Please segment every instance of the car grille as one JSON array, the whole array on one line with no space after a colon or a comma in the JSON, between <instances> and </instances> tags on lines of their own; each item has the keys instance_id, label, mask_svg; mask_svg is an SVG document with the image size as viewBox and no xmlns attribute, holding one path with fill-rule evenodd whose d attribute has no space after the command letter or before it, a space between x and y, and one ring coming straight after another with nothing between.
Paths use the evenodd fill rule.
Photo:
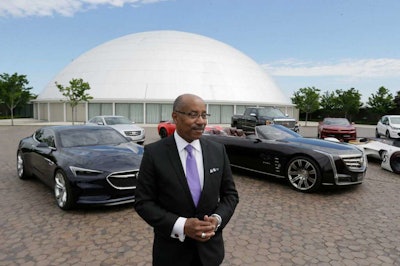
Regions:
<instances>
[{"instance_id":1,"label":"car grille","mask_svg":"<svg viewBox=\"0 0 400 266\"><path fill-rule=\"evenodd\" d=\"M365 164L365 160L363 156L353 156L349 157L342 157L343 161L347 167L351 170L358 170L363 168Z\"/></svg>"},{"instance_id":2,"label":"car grille","mask_svg":"<svg viewBox=\"0 0 400 266\"><path fill-rule=\"evenodd\" d=\"M131 170L133 171L119 172L113 173L107 177L107 182L113 187L120 190L131 189L135 189L137 184L137 181L139 170Z\"/></svg>"},{"instance_id":3,"label":"car grille","mask_svg":"<svg viewBox=\"0 0 400 266\"><path fill-rule=\"evenodd\" d=\"M274 123L280 125L284 126L291 129L295 127L296 123L295 121L283 121L275 120Z\"/></svg>"},{"instance_id":4,"label":"car grille","mask_svg":"<svg viewBox=\"0 0 400 266\"><path fill-rule=\"evenodd\" d=\"M141 135L141 131L124 131L125 135L128 136L139 136Z\"/></svg>"}]
</instances>

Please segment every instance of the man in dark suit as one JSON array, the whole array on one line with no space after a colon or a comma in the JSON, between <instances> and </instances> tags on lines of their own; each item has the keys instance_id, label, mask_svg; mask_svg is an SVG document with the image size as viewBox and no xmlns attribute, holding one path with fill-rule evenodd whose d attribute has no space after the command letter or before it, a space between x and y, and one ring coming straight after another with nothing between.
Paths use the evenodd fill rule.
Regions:
<instances>
[{"instance_id":1,"label":"man in dark suit","mask_svg":"<svg viewBox=\"0 0 400 266\"><path fill-rule=\"evenodd\" d=\"M140 169L136 192L135 210L150 225L154 228L153 257L153 265L195 265L212 266L221 264L225 255L222 230L230 220L238 203L239 199L232 175L228 158L223 145L201 139L202 134L207 123L208 116L205 103L200 97L190 94L183 94L176 99L173 106L172 117L176 125L176 129L173 135L151 144L146 145ZM193 168L196 168L197 184L192 185L191 177ZM194 157L196 162L194 167L189 169L192 162L186 161ZM188 152L186 146L190 144L193 149ZM196 194L200 194L198 200Z\"/></svg>"}]
</instances>

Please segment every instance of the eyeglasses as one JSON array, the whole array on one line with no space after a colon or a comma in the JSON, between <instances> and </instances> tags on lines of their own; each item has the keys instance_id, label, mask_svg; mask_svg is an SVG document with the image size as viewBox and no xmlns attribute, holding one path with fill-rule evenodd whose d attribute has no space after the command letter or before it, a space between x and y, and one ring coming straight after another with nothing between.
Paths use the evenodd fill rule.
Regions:
<instances>
[{"instance_id":1,"label":"eyeglasses","mask_svg":"<svg viewBox=\"0 0 400 266\"><path fill-rule=\"evenodd\" d=\"M198 112L191 111L193 112L184 112L175 110L175 112L189 116L192 119L198 119L200 117L203 119L209 119L207 118L211 115L207 113L203 113L199 114Z\"/></svg>"}]
</instances>

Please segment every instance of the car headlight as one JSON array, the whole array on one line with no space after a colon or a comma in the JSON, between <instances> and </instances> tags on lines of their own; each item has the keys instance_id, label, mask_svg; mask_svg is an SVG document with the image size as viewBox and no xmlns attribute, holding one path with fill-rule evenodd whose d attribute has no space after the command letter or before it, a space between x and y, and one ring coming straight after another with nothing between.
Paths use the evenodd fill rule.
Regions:
<instances>
[{"instance_id":1,"label":"car headlight","mask_svg":"<svg viewBox=\"0 0 400 266\"><path fill-rule=\"evenodd\" d=\"M90 169L83 168L79 167L71 166L69 167L75 177L80 176L94 176L103 173L102 171Z\"/></svg>"}]
</instances>

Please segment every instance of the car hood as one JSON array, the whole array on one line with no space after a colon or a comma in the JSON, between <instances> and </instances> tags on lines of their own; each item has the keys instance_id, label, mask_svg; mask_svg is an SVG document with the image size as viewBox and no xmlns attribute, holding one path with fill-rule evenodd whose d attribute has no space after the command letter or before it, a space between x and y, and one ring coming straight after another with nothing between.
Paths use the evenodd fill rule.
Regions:
<instances>
[{"instance_id":1,"label":"car hood","mask_svg":"<svg viewBox=\"0 0 400 266\"><path fill-rule=\"evenodd\" d=\"M260 116L260 118L267 119L272 119L282 121L295 121L295 119L290 117L284 116Z\"/></svg>"},{"instance_id":2,"label":"car hood","mask_svg":"<svg viewBox=\"0 0 400 266\"><path fill-rule=\"evenodd\" d=\"M143 147L132 143L124 143L117 145L109 145L89 146L65 148L63 150L69 164L78 167L79 167L109 172L138 169L140 165L143 153Z\"/></svg>"},{"instance_id":3,"label":"car hood","mask_svg":"<svg viewBox=\"0 0 400 266\"><path fill-rule=\"evenodd\" d=\"M394 123L390 123L390 126L396 128L400 128L400 124Z\"/></svg>"},{"instance_id":4,"label":"car hood","mask_svg":"<svg viewBox=\"0 0 400 266\"><path fill-rule=\"evenodd\" d=\"M355 127L352 125L343 126L333 125L322 125L323 128L327 129L342 130L355 130Z\"/></svg>"},{"instance_id":5,"label":"car hood","mask_svg":"<svg viewBox=\"0 0 400 266\"><path fill-rule=\"evenodd\" d=\"M111 127L119 131L129 131L136 130L134 131L140 130L141 132L142 128L134 124L118 124L116 125L108 125Z\"/></svg>"},{"instance_id":6,"label":"car hood","mask_svg":"<svg viewBox=\"0 0 400 266\"><path fill-rule=\"evenodd\" d=\"M289 138L282 140L277 140L281 142L285 142L289 144L293 144L293 146L320 151L336 155L353 154L359 154L363 152L358 148L353 145L345 143L341 143L324 140L315 139L309 138Z\"/></svg>"}]
</instances>

